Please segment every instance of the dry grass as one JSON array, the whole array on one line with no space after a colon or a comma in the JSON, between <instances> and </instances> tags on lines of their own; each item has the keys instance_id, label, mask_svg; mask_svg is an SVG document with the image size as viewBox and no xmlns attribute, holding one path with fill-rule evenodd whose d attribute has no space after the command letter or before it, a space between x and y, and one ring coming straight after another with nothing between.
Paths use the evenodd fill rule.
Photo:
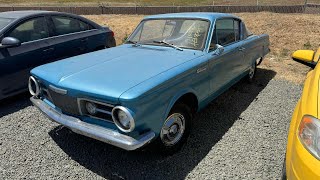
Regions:
<instances>
[{"instance_id":1,"label":"dry grass","mask_svg":"<svg viewBox=\"0 0 320 180\"><path fill-rule=\"evenodd\" d=\"M265 12L259 13L241 13L235 14L242 18L246 23L248 27L253 33L258 34L265 33L270 35L271 49L271 53L266 58L261 67L262 68L270 69L277 72L276 78L286 79L297 83L301 83L305 80L305 75L308 70L308 68L291 60L290 56L292 52L298 49L317 49L320 45L320 15L308 14L281 14ZM108 26L115 32L117 43L121 44L124 38L130 34L141 20L144 17L140 15L102 15L100 16L85 16L88 18L102 25Z\"/></svg>"}]
</instances>

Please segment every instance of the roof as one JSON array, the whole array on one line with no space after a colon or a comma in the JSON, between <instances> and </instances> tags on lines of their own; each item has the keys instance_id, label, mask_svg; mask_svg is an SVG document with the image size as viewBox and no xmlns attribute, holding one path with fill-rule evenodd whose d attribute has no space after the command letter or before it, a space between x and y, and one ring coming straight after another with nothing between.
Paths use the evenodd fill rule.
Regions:
<instances>
[{"instance_id":1,"label":"roof","mask_svg":"<svg viewBox=\"0 0 320 180\"><path fill-rule=\"evenodd\" d=\"M149 19L166 18L192 18L207 19L212 21L218 18L227 17L238 18L240 18L236 16L231 14L224 13L220 13L202 12L188 12L184 13L173 13L165 14L153 15L145 17L145 19Z\"/></svg>"},{"instance_id":2,"label":"roof","mask_svg":"<svg viewBox=\"0 0 320 180\"><path fill-rule=\"evenodd\" d=\"M0 13L0 17L6 18L10 18L17 19L30 16L41 14L52 13L56 13L58 12L48 11L33 10L29 10L27 11L14 11L2 12Z\"/></svg>"}]
</instances>

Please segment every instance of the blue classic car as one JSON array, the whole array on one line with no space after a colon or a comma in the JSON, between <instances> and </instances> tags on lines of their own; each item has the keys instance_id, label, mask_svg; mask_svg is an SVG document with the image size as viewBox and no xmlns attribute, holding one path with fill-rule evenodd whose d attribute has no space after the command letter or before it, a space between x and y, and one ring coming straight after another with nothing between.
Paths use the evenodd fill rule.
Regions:
<instances>
[{"instance_id":1,"label":"blue classic car","mask_svg":"<svg viewBox=\"0 0 320 180\"><path fill-rule=\"evenodd\" d=\"M30 70L38 66L69 57L110 47L115 47L114 33L109 28L101 26L91 21L80 16L65 13L46 11L11 11L0 13L0 85L0 100L7 97L15 95L28 90L28 79L30 74Z\"/></svg>"},{"instance_id":2,"label":"blue classic car","mask_svg":"<svg viewBox=\"0 0 320 180\"><path fill-rule=\"evenodd\" d=\"M211 101L238 81L245 77L250 81L254 78L256 67L269 51L269 35L252 35L248 30L242 20L234 15L215 13L178 13L172 14L155 15L144 18L128 39L126 43L120 46L67 59L41 66L32 70L29 82L29 90L32 95L31 99L32 103L51 119L75 132L127 150L134 150L142 147L150 143L159 150L166 153L172 153L180 149L186 140L191 129L193 115L204 107Z\"/></svg>"}]
</instances>

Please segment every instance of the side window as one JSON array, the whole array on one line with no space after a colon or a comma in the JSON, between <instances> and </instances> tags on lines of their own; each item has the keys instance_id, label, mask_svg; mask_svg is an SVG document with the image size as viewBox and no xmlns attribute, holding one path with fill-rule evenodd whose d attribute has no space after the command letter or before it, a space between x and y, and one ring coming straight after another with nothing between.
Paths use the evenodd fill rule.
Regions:
<instances>
[{"instance_id":1,"label":"side window","mask_svg":"<svg viewBox=\"0 0 320 180\"><path fill-rule=\"evenodd\" d=\"M93 28L88 24L76 19L67 17L62 17L54 16L52 18L56 33L56 35L60 35L72 33L84 31L91 29Z\"/></svg>"},{"instance_id":2,"label":"side window","mask_svg":"<svg viewBox=\"0 0 320 180\"><path fill-rule=\"evenodd\" d=\"M213 33L210 49L214 49L216 43L223 46L240 40L240 23L238 20L228 19L223 19L221 20L217 20L215 25L215 29Z\"/></svg>"},{"instance_id":3,"label":"side window","mask_svg":"<svg viewBox=\"0 0 320 180\"><path fill-rule=\"evenodd\" d=\"M6 35L8 37L13 37L18 39L22 43L37 40L49 37L49 31L47 26L46 21L44 17L38 17L40 18L35 18L22 23L22 24L19 25Z\"/></svg>"},{"instance_id":4,"label":"side window","mask_svg":"<svg viewBox=\"0 0 320 180\"><path fill-rule=\"evenodd\" d=\"M224 20L218 20L216 23L216 31L218 45L219 44L223 46L224 45L229 44L235 41L234 24L233 19L226 19Z\"/></svg>"}]
</instances>

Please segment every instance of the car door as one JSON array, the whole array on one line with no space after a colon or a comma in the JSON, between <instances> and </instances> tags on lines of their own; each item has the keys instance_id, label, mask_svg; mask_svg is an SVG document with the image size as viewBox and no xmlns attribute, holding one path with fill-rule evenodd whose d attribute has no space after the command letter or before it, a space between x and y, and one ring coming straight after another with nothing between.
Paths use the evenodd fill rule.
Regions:
<instances>
[{"instance_id":1,"label":"car door","mask_svg":"<svg viewBox=\"0 0 320 180\"><path fill-rule=\"evenodd\" d=\"M8 48L4 48L0 49L0 94L5 97L25 90L27 86L29 74L31 69L35 67L46 63L46 59L43 58L50 48L48 42L47 44L45 39L49 37L49 33L47 23L45 17L41 16L42 17L36 17L22 21L5 32L4 37L13 37L21 41L21 45L17 47Z\"/></svg>"},{"instance_id":2,"label":"car door","mask_svg":"<svg viewBox=\"0 0 320 180\"><path fill-rule=\"evenodd\" d=\"M55 51L54 53L57 59L61 59L81 54L85 53L89 51L89 42L90 40L88 35L86 32L92 27L77 19L71 17L63 16L51 16L51 23L54 30L54 35L50 40L50 44L55 47Z\"/></svg>"},{"instance_id":3,"label":"car door","mask_svg":"<svg viewBox=\"0 0 320 180\"><path fill-rule=\"evenodd\" d=\"M209 52L210 58L209 62L210 78L210 90L212 94L218 91L223 89L228 84L232 83L233 80L241 74L241 68L243 61L243 54L240 48L242 47L242 42L237 38L237 34L234 30L238 30L234 25L234 19L220 19L216 21L215 25L215 29L213 33ZM223 47L224 51L220 54L216 54L216 50L217 44Z\"/></svg>"}]
</instances>

